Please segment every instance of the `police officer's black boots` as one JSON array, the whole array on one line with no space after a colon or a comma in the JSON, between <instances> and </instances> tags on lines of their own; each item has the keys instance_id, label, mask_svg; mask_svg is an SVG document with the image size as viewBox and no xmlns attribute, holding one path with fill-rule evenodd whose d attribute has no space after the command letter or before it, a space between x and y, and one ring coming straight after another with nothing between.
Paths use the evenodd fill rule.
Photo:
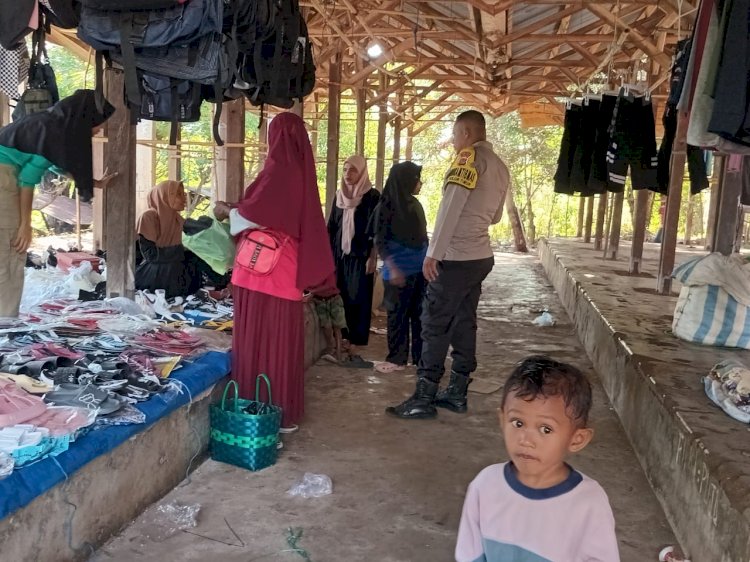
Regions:
<instances>
[{"instance_id":1,"label":"police officer's black boots","mask_svg":"<svg viewBox=\"0 0 750 562\"><path fill-rule=\"evenodd\" d=\"M413 395L405 401L399 405L386 408L386 412L392 415L405 419L421 419L434 418L437 414L436 408L433 404L438 388L438 384L426 378L420 377L417 382L416 389Z\"/></svg>"},{"instance_id":2,"label":"police officer's black boots","mask_svg":"<svg viewBox=\"0 0 750 562\"><path fill-rule=\"evenodd\" d=\"M452 371L449 384L445 389L438 392L433 403L437 407L445 408L457 413L465 413L467 410L467 393L468 387L472 380L469 376L463 375Z\"/></svg>"}]
</instances>

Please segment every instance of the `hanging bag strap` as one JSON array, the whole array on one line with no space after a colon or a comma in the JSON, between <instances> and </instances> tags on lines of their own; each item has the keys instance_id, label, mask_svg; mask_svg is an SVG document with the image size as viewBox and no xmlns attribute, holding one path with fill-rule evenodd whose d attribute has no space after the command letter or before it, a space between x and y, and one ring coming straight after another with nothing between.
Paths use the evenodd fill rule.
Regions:
<instances>
[{"instance_id":1,"label":"hanging bag strap","mask_svg":"<svg viewBox=\"0 0 750 562\"><path fill-rule=\"evenodd\" d=\"M258 415L263 415L271 413L271 408L273 405L272 399L271 384L269 378L264 374L260 374L256 379L256 384L255 401L263 405L258 410ZM267 390L268 396L268 402L262 402L260 398L260 389L261 379L265 382Z\"/></svg>"},{"instance_id":2,"label":"hanging bag strap","mask_svg":"<svg viewBox=\"0 0 750 562\"><path fill-rule=\"evenodd\" d=\"M221 405L221 410L228 411L233 411L239 413L238 392L238 385L236 381L232 380L226 385L222 398ZM232 387L234 390L234 406L232 410L228 410L226 407L226 403L227 395Z\"/></svg>"}]
</instances>

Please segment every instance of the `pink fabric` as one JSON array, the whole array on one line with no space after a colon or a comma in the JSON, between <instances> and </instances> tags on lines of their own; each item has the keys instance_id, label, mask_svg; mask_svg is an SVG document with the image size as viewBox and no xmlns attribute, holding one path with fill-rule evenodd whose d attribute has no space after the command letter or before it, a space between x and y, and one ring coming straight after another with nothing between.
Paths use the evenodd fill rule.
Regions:
<instances>
[{"instance_id":1,"label":"pink fabric","mask_svg":"<svg viewBox=\"0 0 750 562\"><path fill-rule=\"evenodd\" d=\"M304 122L299 116L287 112L276 116L270 123L268 134L268 154L263 170L248 187L243 198L235 207L245 219L292 237L299 242L296 278L296 287L303 290L321 283L334 269L333 257L319 197L314 158Z\"/></svg>"},{"instance_id":2,"label":"pink fabric","mask_svg":"<svg viewBox=\"0 0 750 562\"><path fill-rule=\"evenodd\" d=\"M235 286L233 294L235 315L232 352L232 378L238 382L242 398L254 399L256 377L260 374L266 374L271 382L273 403L283 409L282 426L287 427L300 422L304 413L304 312L302 303L283 299ZM266 400L265 388L262 384L261 399Z\"/></svg>"},{"instance_id":3,"label":"pink fabric","mask_svg":"<svg viewBox=\"0 0 750 562\"><path fill-rule=\"evenodd\" d=\"M33 11L31 15L28 27L33 30L37 30L39 25L39 2L35 0Z\"/></svg>"},{"instance_id":4,"label":"pink fabric","mask_svg":"<svg viewBox=\"0 0 750 562\"><path fill-rule=\"evenodd\" d=\"M297 275L299 244L296 240L290 238L285 245L278 262L272 271L267 275L262 276L254 274L237 265L233 269L231 284L250 290L292 301L302 301L302 290L297 287Z\"/></svg>"},{"instance_id":5,"label":"pink fabric","mask_svg":"<svg viewBox=\"0 0 750 562\"><path fill-rule=\"evenodd\" d=\"M359 175L357 181L354 185L347 185L343 176L342 176L340 189L337 193L336 206L343 210L342 227L341 235L342 250L344 255L350 254L351 250L351 241L355 234L355 225L354 218L355 212L362 200L363 195L370 191L373 188L369 178L366 159L361 156L356 155L348 157L344 164L349 164L356 169Z\"/></svg>"}]
</instances>

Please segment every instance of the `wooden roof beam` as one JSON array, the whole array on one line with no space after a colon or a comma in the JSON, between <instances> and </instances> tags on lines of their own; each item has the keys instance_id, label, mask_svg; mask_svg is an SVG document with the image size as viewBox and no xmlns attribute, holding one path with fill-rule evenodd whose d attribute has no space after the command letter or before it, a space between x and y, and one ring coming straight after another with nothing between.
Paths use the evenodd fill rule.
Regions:
<instances>
[{"instance_id":1,"label":"wooden roof beam","mask_svg":"<svg viewBox=\"0 0 750 562\"><path fill-rule=\"evenodd\" d=\"M499 40L491 45L495 48L511 43L525 36L530 35L552 24L556 23L565 17L581 11L582 7L573 5L564 8L534 23L499 38Z\"/></svg>"},{"instance_id":2,"label":"wooden roof beam","mask_svg":"<svg viewBox=\"0 0 750 562\"><path fill-rule=\"evenodd\" d=\"M430 64L426 64L417 68L411 73L405 76L402 76L385 90L381 92L373 98L367 101L365 108L369 109L378 103L387 98L392 94L403 88L405 84L414 79L433 66Z\"/></svg>"},{"instance_id":3,"label":"wooden roof beam","mask_svg":"<svg viewBox=\"0 0 750 562\"><path fill-rule=\"evenodd\" d=\"M369 61L362 70L353 75L348 77L344 84L349 85L355 84L369 76L375 69L381 67L385 64L394 60L403 52L413 47L414 45L414 38L412 37L398 44L394 47L385 51L384 54L374 61Z\"/></svg>"},{"instance_id":4,"label":"wooden roof beam","mask_svg":"<svg viewBox=\"0 0 750 562\"><path fill-rule=\"evenodd\" d=\"M592 4L585 7L592 13L612 26L627 32L630 43L641 49L653 59L665 68L671 64L671 58L659 50L655 44L645 38L637 31L614 14L608 9L596 4Z\"/></svg>"},{"instance_id":5,"label":"wooden roof beam","mask_svg":"<svg viewBox=\"0 0 750 562\"><path fill-rule=\"evenodd\" d=\"M442 119L446 116L456 111L456 108L451 107L443 111L426 123L419 127L413 130L412 135L416 136L423 131Z\"/></svg>"},{"instance_id":6,"label":"wooden roof beam","mask_svg":"<svg viewBox=\"0 0 750 562\"><path fill-rule=\"evenodd\" d=\"M359 32L364 30L363 24L369 25L379 20L382 16L379 14L368 13L364 18L360 18L358 25L348 31L355 32ZM338 45L332 44L318 55L318 60L329 60L334 53L338 50ZM391 0L383 3L382 8L389 9L393 8L399 4L401 0ZM334 21L335 18L326 13L325 9L316 8L317 11L325 18L326 22ZM310 0L310 2L315 1L320 6L319 0Z\"/></svg>"},{"instance_id":7,"label":"wooden roof beam","mask_svg":"<svg viewBox=\"0 0 750 562\"><path fill-rule=\"evenodd\" d=\"M415 92L408 101L396 108L395 113L400 114L404 113L408 108L412 107L415 103L421 99L425 99L427 95L436 90L442 83L441 81L434 81L430 86L418 93ZM389 116L388 122L392 121L398 116L394 115L395 116Z\"/></svg>"},{"instance_id":8,"label":"wooden roof beam","mask_svg":"<svg viewBox=\"0 0 750 562\"><path fill-rule=\"evenodd\" d=\"M415 122L423 117L436 107L440 105L445 101L454 94L447 92L437 99L432 101L427 107L414 114L413 118Z\"/></svg>"}]
</instances>

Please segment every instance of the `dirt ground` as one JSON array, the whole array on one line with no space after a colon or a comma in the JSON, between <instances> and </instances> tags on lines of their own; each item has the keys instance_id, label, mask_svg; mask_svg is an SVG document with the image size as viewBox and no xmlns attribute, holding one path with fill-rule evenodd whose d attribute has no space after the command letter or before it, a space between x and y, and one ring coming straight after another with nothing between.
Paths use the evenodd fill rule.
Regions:
<instances>
[{"instance_id":1,"label":"dirt ground","mask_svg":"<svg viewBox=\"0 0 750 562\"><path fill-rule=\"evenodd\" d=\"M92 561L202 561L245 562L273 560L408 562L444 562L452 560L464 491L470 481L484 466L506 460L496 420L500 392L487 392L499 387L514 363L531 353L545 353L581 366L591 377L596 390L592 421L596 434L593 444L570 461L575 467L602 483L609 496L617 522L622 561L629 562L656 560L659 548L676 540L569 321L535 257L497 253L495 270L487 281L479 311L479 368L473 388L486 393L470 392L470 412L464 416L442 410L436 420L404 421L385 416L384 407L398 402L413 390L414 369L386 376L368 371L345 370L322 362L308 371L306 383L306 418L298 432L284 437L285 447L276 465L257 473L206 460L190 477L95 554ZM322 498L305 499L287 496L286 491L307 472L327 474L333 479L333 494ZM196 527L180 532L157 508L172 502L201 505ZM384 358L385 336L373 335L365 357L378 360ZM552 328L538 328L531 323L541 310L548 310L558 322ZM303 532L294 549L288 540L290 529Z\"/></svg>"}]
</instances>

